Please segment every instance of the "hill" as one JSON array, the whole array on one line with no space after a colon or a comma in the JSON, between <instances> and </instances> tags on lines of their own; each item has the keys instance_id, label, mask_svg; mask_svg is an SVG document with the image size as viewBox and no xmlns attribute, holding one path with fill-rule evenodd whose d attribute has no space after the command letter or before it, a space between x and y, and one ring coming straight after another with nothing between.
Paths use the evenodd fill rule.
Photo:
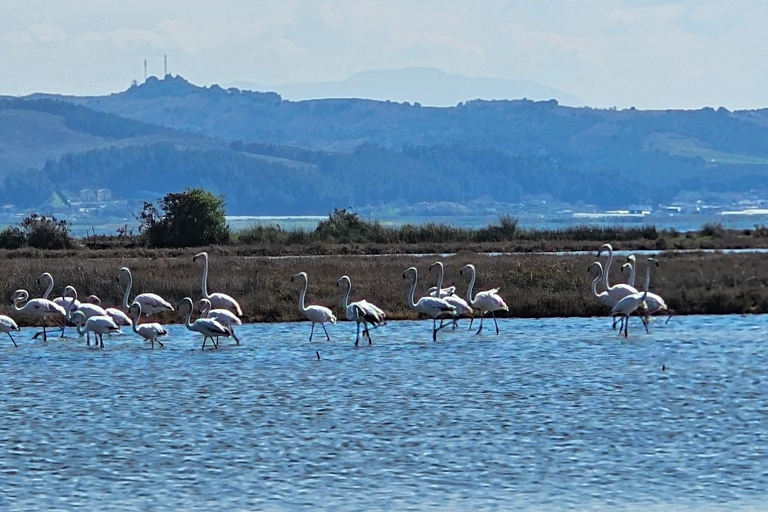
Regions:
<instances>
[{"instance_id":1,"label":"hill","mask_svg":"<svg viewBox=\"0 0 768 512\"><path fill-rule=\"evenodd\" d=\"M121 191L122 195L150 191L158 195L185 186L202 186L226 195L233 213L324 213L333 208L396 201L467 201L483 197L503 202L515 201L525 194L545 194L566 202L584 201L606 207L669 201L682 191L742 192L768 188L768 110L733 112L708 108L689 111L602 110L561 106L555 101L471 101L447 108L424 107L414 104L352 99L286 101L277 94L195 86L182 78L167 76L163 80L152 78L121 93L98 97L60 97L36 95L13 104L25 117L5 107L6 134L18 128L20 135L7 155L43 173L34 179L47 180L52 186L76 190L78 178ZM46 151L37 139L55 141Z\"/></svg>"}]
</instances>

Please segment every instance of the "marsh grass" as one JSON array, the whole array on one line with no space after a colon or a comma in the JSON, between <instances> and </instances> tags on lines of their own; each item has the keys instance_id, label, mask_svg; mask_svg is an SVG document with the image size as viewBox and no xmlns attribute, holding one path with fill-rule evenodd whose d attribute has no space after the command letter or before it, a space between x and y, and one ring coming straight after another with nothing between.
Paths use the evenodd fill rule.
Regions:
<instances>
[{"instance_id":1,"label":"marsh grass","mask_svg":"<svg viewBox=\"0 0 768 512\"><path fill-rule=\"evenodd\" d=\"M244 320L252 323L301 320L297 307L299 284L290 282L290 276L304 270L309 276L307 303L331 307L339 319L345 318L341 307L344 290L336 288L336 280L346 273L353 281L352 299L366 298L383 307L391 319L416 318L404 302L410 282L402 278L403 271L413 265L419 269L418 297L435 284L437 276L425 271L438 257L401 255L387 256L342 256L286 258L244 257L214 248L211 252L209 290L226 292L239 300L244 312ZM5 296L3 314L11 313L10 298L14 290L25 287L33 297L41 297L45 289L34 282L45 271L51 272L56 280L54 295L60 294L66 284L74 285L81 298L96 293L107 307L120 304L124 285L115 280L116 271L124 265L131 269L134 279L132 295L148 291L160 294L175 306L186 295L197 301L201 296L202 267L191 260L196 251L162 251L154 257L126 257L103 255L99 258L85 259L77 252L57 258L0 258L0 295ZM467 284L457 273L465 263L474 263L479 271L475 291L499 286L513 317L599 316L607 314L607 309L590 295L591 276L586 273L587 266L596 258L592 255L545 255L537 254L490 256L462 252L455 256L442 258L446 272L446 285L455 284L461 295L465 296ZM678 314L709 313L768 313L768 258L759 254L669 254L659 255L660 269L654 269L651 289L663 297ZM618 270L621 257L612 268L611 283L624 282L627 276ZM184 316L177 312L159 316L160 322L181 322ZM644 271L644 262L639 257L638 286Z\"/></svg>"}]
</instances>

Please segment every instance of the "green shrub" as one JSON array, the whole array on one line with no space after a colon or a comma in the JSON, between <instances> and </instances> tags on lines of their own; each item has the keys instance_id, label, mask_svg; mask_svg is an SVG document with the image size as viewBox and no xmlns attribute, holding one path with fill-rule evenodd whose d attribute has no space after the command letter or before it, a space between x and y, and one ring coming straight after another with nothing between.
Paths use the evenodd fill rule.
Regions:
<instances>
[{"instance_id":1,"label":"green shrub","mask_svg":"<svg viewBox=\"0 0 768 512\"><path fill-rule=\"evenodd\" d=\"M231 235L225 219L225 199L199 188L192 188L180 193L168 193L156 204L146 202L139 216L141 232L150 247L193 247L228 243Z\"/></svg>"},{"instance_id":2,"label":"green shrub","mask_svg":"<svg viewBox=\"0 0 768 512\"><path fill-rule=\"evenodd\" d=\"M74 239L71 237L69 225L66 220L59 220L54 216L48 217L34 213L24 219L21 223L21 228L25 234L27 245L34 248L45 249L63 249L72 248L76 245Z\"/></svg>"},{"instance_id":3,"label":"green shrub","mask_svg":"<svg viewBox=\"0 0 768 512\"><path fill-rule=\"evenodd\" d=\"M14 226L10 226L0 231L0 248L11 250L20 248L26 245L27 239L25 232L21 228Z\"/></svg>"},{"instance_id":4,"label":"green shrub","mask_svg":"<svg viewBox=\"0 0 768 512\"><path fill-rule=\"evenodd\" d=\"M703 236L707 236L715 238L719 238L724 236L726 231L721 223L706 223L703 227L700 233Z\"/></svg>"}]
</instances>

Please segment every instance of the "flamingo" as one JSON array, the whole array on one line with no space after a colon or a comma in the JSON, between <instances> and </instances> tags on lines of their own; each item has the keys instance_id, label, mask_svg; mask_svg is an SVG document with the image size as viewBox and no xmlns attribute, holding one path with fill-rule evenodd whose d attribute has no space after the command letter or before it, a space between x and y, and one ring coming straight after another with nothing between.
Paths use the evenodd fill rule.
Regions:
<instances>
[{"instance_id":1,"label":"flamingo","mask_svg":"<svg viewBox=\"0 0 768 512\"><path fill-rule=\"evenodd\" d=\"M305 297L308 286L308 280L306 272L301 272L291 277L291 283L296 278L301 278L305 281L299 296L299 310L304 316L312 322L312 327L309 339L310 343L312 340L315 323L320 323L324 330L328 341L331 341L324 324L327 322L336 323L337 319L329 308L317 305L305 306Z\"/></svg>"},{"instance_id":2,"label":"flamingo","mask_svg":"<svg viewBox=\"0 0 768 512\"><path fill-rule=\"evenodd\" d=\"M42 298L47 300L54 287L54 280L51 274L46 272L37 277L37 283L41 285L41 281L48 281L48 286ZM53 300L54 303L62 307L65 311L69 309L69 303L73 301L73 299L64 297L55 297ZM63 322L60 326L62 339L64 337L66 322ZM73 311L79 307L79 300L73 306ZM40 333L33 335L33 339L37 337Z\"/></svg>"},{"instance_id":3,"label":"flamingo","mask_svg":"<svg viewBox=\"0 0 768 512\"><path fill-rule=\"evenodd\" d=\"M72 312L72 308L77 298L77 290L72 286L66 286L62 295L63 296L70 296L75 299L70 304L70 309L67 310L66 315L66 320L72 322L72 316L78 311L83 313L85 321L94 316L105 316L109 317L104 309L97 305L85 302L86 303L80 303L80 306L77 311ZM90 345L89 333L92 331L85 330L88 345ZM79 335L83 333L78 330Z\"/></svg>"},{"instance_id":4,"label":"flamingo","mask_svg":"<svg viewBox=\"0 0 768 512\"><path fill-rule=\"evenodd\" d=\"M202 279L202 291L203 297L207 299L211 302L212 308L217 309L226 309L233 312L238 316L242 316L242 311L237 301L229 295L222 293L218 293L208 294L207 285L209 262L209 257L207 252L201 252L193 257L193 262L199 258L203 260L204 269Z\"/></svg>"},{"instance_id":5,"label":"flamingo","mask_svg":"<svg viewBox=\"0 0 768 512\"><path fill-rule=\"evenodd\" d=\"M625 337L628 337L628 326L629 316L639 308L647 308L645 301L648 295L648 290L650 281L651 265L654 262L658 268L658 262L653 258L647 258L646 271L644 286L644 292L632 294L626 296L616 303L609 314L611 316L622 316L624 320L624 329Z\"/></svg>"},{"instance_id":6,"label":"flamingo","mask_svg":"<svg viewBox=\"0 0 768 512\"><path fill-rule=\"evenodd\" d=\"M164 347L163 343L157 338L168 335L168 332L159 323L145 323L138 326L138 322L141 315L141 303L135 302L130 305L129 313L136 311L131 324L134 332L144 339L146 341L151 341L153 349L155 341L162 347Z\"/></svg>"},{"instance_id":7,"label":"flamingo","mask_svg":"<svg viewBox=\"0 0 768 512\"><path fill-rule=\"evenodd\" d=\"M226 309L211 309L211 303L208 299L202 298L198 304L198 310L202 318L211 318L217 321L231 332L229 333L235 340L238 345L240 344L239 340L235 334L234 329L234 325L242 325L242 321L233 313Z\"/></svg>"},{"instance_id":8,"label":"flamingo","mask_svg":"<svg viewBox=\"0 0 768 512\"><path fill-rule=\"evenodd\" d=\"M635 255L629 255L627 258L628 262L622 265L621 270L623 272L625 267L629 267L629 276L626 284L627 284L633 287L635 286L636 272L636 259Z\"/></svg>"},{"instance_id":9,"label":"flamingo","mask_svg":"<svg viewBox=\"0 0 768 512\"><path fill-rule=\"evenodd\" d=\"M104 334L116 332L120 332L120 329L110 317L100 315L92 316L86 319L85 314L83 310L78 310L72 314L78 332L81 336L84 332L87 336L87 345L90 345L88 333L92 332L99 341L101 350L104 348L103 339Z\"/></svg>"},{"instance_id":10,"label":"flamingo","mask_svg":"<svg viewBox=\"0 0 768 512\"><path fill-rule=\"evenodd\" d=\"M432 335L433 341L437 342L437 333L436 318L445 313L454 314L456 311L455 307L450 304L443 299L431 296L421 297L418 302L414 302L414 295L417 282L417 269L414 267L410 267L403 272L403 280L411 275L413 280L407 295L407 304L409 308L419 313L425 314L433 318L433 326Z\"/></svg>"},{"instance_id":11,"label":"flamingo","mask_svg":"<svg viewBox=\"0 0 768 512\"><path fill-rule=\"evenodd\" d=\"M61 316L66 317L67 313L62 307L47 299L40 298L29 300L29 293L25 290L21 289L14 292L12 299L14 310L20 313L32 315L41 318L43 327L43 340L47 342L46 323L47 318ZM27 303L22 308L18 305L23 302Z\"/></svg>"},{"instance_id":12,"label":"flamingo","mask_svg":"<svg viewBox=\"0 0 768 512\"><path fill-rule=\"evenodd\" d=\"M609 254L606 266L602 275L603 279L603 284L610 300L614 304L609 304L611 307L624 297L628 295L638 293L637 289L630 285L626 284L617 284L613 286L609 285L608 279L610 271L610 267L613 261L613 247L609 244L603 244L600 248L597 254L599 258L604 250L607 250Z\"/></svg>"},{"instance_id":13,"label":"flamingo","mask_svg":"<svg viewBox=\"0 0 768 512\"><path fill-rule=\"evenodd\" d=\"M386 323L386 314L378 307L364 299L349 303L349 299L352 287L350 278L344 275L336 282L338 288L343 281L347 284L347 290L343 300L343 304L346 316L349 321L355 321L357 325L357 331L355 345L358 347L360 331L360 322L364 324L363 336L368 336L370 346L372 343L368 323L375 328Z\"/></svg>"},{"instance_id":14,"label":"flamingo","mask_svg":"<svg viewBox=\"0 0 768 512\"><path fill-rule=\"evenodd\" d=\"M661 313L667 313L667 319L665 324L669 322L673 313L673 311L669 309L662 297L656 294L649 292L646 298L647 309L643 312L646 326L650 315ZM630 277L628 282L634 284L636 263L634 254L627 257L629 261L622 266L622 272L625 267L630 267Z\"/></svg>"},{"instance_id":15,"label":"flamingo","mask_svg":"<svg viewBox=\"0 0 768 512\"><path fill-rule=\"evenodd\" d=\"M497 336L499 334L499 330L495 315L495 311L510 311L504 300L498 294L498 288L477 292L473 299L472 292L476 278L476 270L474 264L467 264L459 271L462 277L465 270L471 272L470 282L467 291L467 302L474 308L481 310L481 314L480 327L475 335L479 335L483 328L483 318L486 312L490 312L494 321Z\"/></svg>"},{"instance_id":16,"label":"flamingo","mask_svg":"<svg viewBox=\"0 0 768 512\"><path fill-rule=\"evenodd\" d=\"M203 335L203 343L201 349L204 349L207 338L211 339L215 348L218 348L218 344L212 338L225 337L230 336L229 330L217 321L211 318L199 318L193 323L190 322L193 308L192 298L186 297L177 305L178 309L187 304L189 305L189 310L186 315L185 322L186 328L191 331L198 332Z\"/></svg>"},{"instance_id":17,"label":"flamingo","mask_svg":"<svg viewBox=\"0 0 768 512\"><path fill-rule=\"evenodd\" d=\"M598 268L599 272L598 274L592 282L591 290L593 295L605 305L612 308L615 304L613 300L610 297L607 291L597 293L597 285L603 276L603 269L601 263L597 262L594 262L588 267L587 272L589 273L594 265ZM624 318L621 317L619 326L620 333L624 325ZM641 319L647 330L647 321L641 314ZM627 262L622 268L627 265L629 264ZM614 329L615 327L615 321L614 323Z\"/></svg>"},{"instance_id":18,"label":"flamingo","mask_svg":"<svg viewBox=\"0 0 768 512\"><path fill-rule=\"evenodd\" d=\"M115 308L103 308L107 315L119 326L131 326L132 322L128 315L127 315L120 310ZM85 302L90 304L94 304L101 307L101 301L99 297L95 295L91 295L87 297Z\"/></svg>"},{"instance_id":19,"label":"flamingo","mask_svg":"<svg viewBox=\"0 0 768 512\"><path fill-rule=\"evenodd\" d=\"M139 302L142 307L142 311L145 316L149 316L153 314L165 311L175 311L171 304L158 295L153 293L143 293L138 295L134 298L133 302ZM132 275L130 271L127 267L123 267L117 272L116 279L119 283L121 275L127 275L128 282L124 293L122 307L128 311L129 305L129 295L132 285Z\"/></svg>"},{"instance_id":20,"label":"flamingo","mask_svg":"<svg viewBox=\"0 0 768 512\"><path fill-rule=\"evenodd\" d=\"M456 328L458 318L465 316L473 317L473 309L465 300L458 296L451 293L450 295L442 296L440 297L454 307L456 311L452 316L452 320L453 328ZM434 267L439 267L439 273L438 282L434 291L443 290L442 285L444 277L444 266L440 261L433 263L429 268L430 273ZM442 318L441 320L441 328L442 326Z\"/></svg>"},{"instance_id":21,"label":"flamingo","mask_svg":"<svg viewBox=\"0 0 768 512\"><path fill-rule=\"evenodd\" d=\"M5 315L0 315L0 333L7 333L9 337L12 341L15 347L18 347L10 332L20 332L21 330L13 319Z\"/></svg>"},{"instance_id":22,"label":"flamingo","mask_svg":"<svg viewBox=\"0 0 768 512\"><path fill-rule=\"evenodd\" d=\"M456 288L455 286L451 286L446 288L441 288L439 298L444 298L451 295L455 295ZM428 289L427 291L430 296L436 296L437 289L436 285Z\"/></svg>"}]
</instances>

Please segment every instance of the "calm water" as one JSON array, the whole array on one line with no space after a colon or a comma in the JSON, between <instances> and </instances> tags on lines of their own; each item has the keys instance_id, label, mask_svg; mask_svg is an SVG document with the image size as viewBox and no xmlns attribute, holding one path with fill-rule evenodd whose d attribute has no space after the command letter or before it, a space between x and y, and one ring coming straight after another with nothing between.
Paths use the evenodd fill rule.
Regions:
<instances>
[{"instance_id":1,"label":"calm water","mask_svg":"<svg viewBox=\"0 0 768 512\"><path fill-rule=\"evenodd\" d=\"M7 337L0 339L0 508L14 510L65 509L208 510L217 509L433 509L438 510L583 509L766 509L768 494L768 317L676 317L666 326L656 321L650 335L641 334L635 318L628 341L619 340L605 319L503 320L501 336L441 331L438 343L431 343L428 322L395 322L374 332L374 346L353 347L354 326L346 323L328 328L334 342L307 342L309 324L248 325L240 329L242 346L223 341L219 351L200 351L200 340L174 325L164 350L151 350L131 335L105 340L106 350L88 349L80 339L34 343L26 329L15 350Z\"/></svg>"}]
</instances>

